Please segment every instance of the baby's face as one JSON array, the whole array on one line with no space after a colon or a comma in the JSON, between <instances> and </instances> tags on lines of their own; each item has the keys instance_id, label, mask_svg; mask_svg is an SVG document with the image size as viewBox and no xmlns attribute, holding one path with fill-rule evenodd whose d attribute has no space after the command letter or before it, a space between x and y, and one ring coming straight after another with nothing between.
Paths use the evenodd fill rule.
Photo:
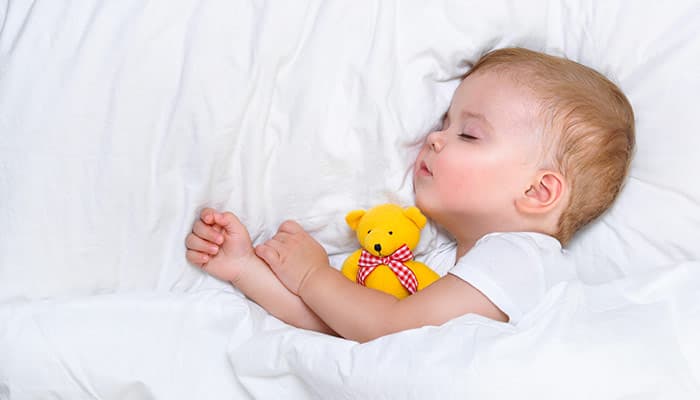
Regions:
<instances>
[{"instance_id":1,"label":"baby's face","mask_svg":"<svg viewBox=\"0 0 700 400\"><path fill-rule=\"evenodd\" d=\"M485 230L498 230L512 215L514 198L528 190L537 168L540 142L537 133L541 127L537 101L532 91L524 86L516 83L506 75L487 71L470 75L461 82L455 93L440 130L430 133L416 160L414 167L414 186L417 205L429 216L450 230L450 224L467 223L482 224Z\"/></svg>"}]
</instances>

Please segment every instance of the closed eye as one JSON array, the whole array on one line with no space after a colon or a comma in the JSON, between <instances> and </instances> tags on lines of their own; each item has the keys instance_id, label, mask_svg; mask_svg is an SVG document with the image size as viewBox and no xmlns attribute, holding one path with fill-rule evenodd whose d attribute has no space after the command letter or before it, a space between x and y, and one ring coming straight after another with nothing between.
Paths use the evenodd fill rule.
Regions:
<instances>
[{"instance_id":1,"label":"closed eye","mask_svg":"<svg viewBox=\"0 0 700 400\"><path fill-rule=\"evenodd\" d=\"M462 133L458 135L461 139L470 140L475 140L479 138L465 133Z\"/></svg>"}]
</instances>

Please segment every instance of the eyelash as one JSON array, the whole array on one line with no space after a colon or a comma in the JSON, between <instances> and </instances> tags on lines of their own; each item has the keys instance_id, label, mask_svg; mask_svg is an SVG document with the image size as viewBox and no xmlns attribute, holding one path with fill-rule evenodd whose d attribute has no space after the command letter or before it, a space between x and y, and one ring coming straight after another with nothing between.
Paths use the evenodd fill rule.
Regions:
<instances>
[{"instance_id":1,"label":"eyelash","mask_svg":"<svg viewBox=\"0 0 700 400\"><path fill-rule=\"evenodd\" d=\"M461 138L467 140L476 140L479 138L465 133L462 133L458 135Z\"/></svg>"},{"instance_id":2,"label":"eyelash","mask_svg":"<svg viewBox=\"0 0 700 400\"><path fill-rule=\"evenodd\" d=\"M477 140L479 138L478 137L464 133L461 133L457 136L464 140L471 141ZM446 115L443 119L442 126L442 130L446 130L449 126L450 122L447 116Z\"/></svg>"}]
</instances>

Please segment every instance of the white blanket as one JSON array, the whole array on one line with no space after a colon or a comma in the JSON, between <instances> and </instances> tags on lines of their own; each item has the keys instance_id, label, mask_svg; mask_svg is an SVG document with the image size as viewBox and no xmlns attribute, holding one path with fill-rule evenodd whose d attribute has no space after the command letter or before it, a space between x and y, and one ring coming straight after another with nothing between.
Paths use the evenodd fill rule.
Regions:
<instances>
[{"instance_id":1,"label":"white blanket","mask_svg":"<svg viewBox=\"0 0 700 400\"><path fill-rule=\"evenodd\" d=\"M544 1L530 2L312 1L136 0L75 2L0 0L0 399L49 398L468 398L700 398L700 231L700 141L696 119L700 95L700 5L694 1ZM324 244L336 266L357 244L342 218L348 210L386 202L412 204L410 167L422 139L447 108L458 75L487 48L520 45L572 58L608 74L628 95L636 111L638 145L630 177L616 206L580 234L569 249L577 261L580 280L561 285L517 327L468 315L441 326L402 332L363 345L289 327L240 295L236 290L186 264L183 241L201 207L216 206L237 212L257 243L269 237L283 219L296 218ZM424 230L418 253L428 261L450 241L433 225Z\"/></svg>"}]
</instances>

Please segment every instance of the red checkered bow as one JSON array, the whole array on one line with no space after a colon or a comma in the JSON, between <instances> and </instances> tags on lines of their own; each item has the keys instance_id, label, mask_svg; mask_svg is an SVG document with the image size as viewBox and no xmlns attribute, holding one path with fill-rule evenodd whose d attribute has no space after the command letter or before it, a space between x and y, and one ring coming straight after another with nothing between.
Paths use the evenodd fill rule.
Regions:
<instances>
[{"instance_id":1,"label":"red checkered bow","mask_svg":"<svg viewBox=\"0 0 700 400\"><path fill-rule=\"evenodd\" d=\"M372 254L363 249L358 262L359 269L357 275L357 282L364 286L365 280L374 270L378 265L386 265L393 271L403 286L412 294L416 292L418 284L417 279L413 271L403 263L407 261L412 260L414 256L408 246L404 244L391 255L384 257L379 257Z\"/></svg>"}]
</instances>

